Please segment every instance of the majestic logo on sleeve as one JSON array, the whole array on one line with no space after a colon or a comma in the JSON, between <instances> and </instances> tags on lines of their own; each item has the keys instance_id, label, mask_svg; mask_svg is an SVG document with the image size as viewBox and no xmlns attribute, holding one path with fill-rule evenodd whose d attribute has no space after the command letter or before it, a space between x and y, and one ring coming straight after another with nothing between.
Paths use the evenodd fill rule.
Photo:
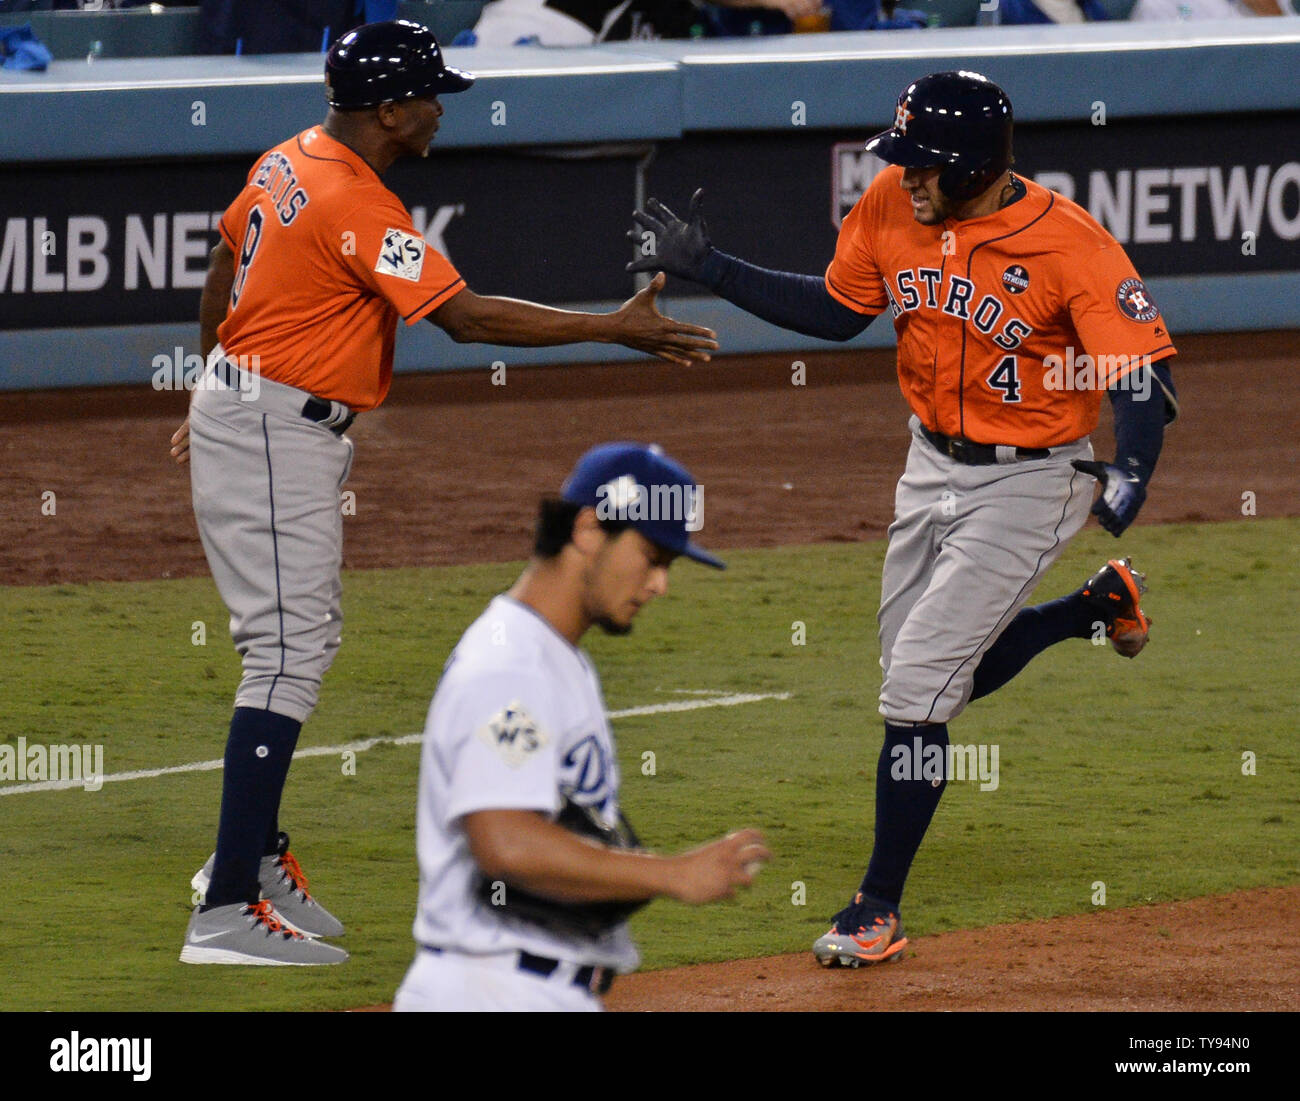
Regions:
<instances>
[{"instance_id":1,"label":"majestic logo on sleeve","mask_svg":"<svg viewBox=\"0 0 1300 1101\"><path fill-rule=\"evenodd\" d=\"M386 232L374 271L378 273L418 282L421 276L426 244L422 238L395 228L389 228Z\"/></svg>"},{"instance_id":2,"label":"majestic logo on sleeve","mask_svg":"<svg viewBox=\"0 0 1300 1101\"><path fill-rule=\"evenodd\" d=\"M476 732L476 737L495 750L509 768L518 768L525 763L538 751L548 744L549 737L528 714L519 701L515 701L501 710Z\"/></svg>"},{"instance_id":3,"label":"majestic logo on sleeve","mask_svg":"<svg viewBox=\"0 0 1300 1101\"><path fill-rule=\"evenodd\" d=\"M1128 278L1121 282L1116 291L1116 302L1119 309L1126 317L1139 322L1153 322L1160 314L1141 280L1136 278Z\"/></svg>"}]
</instances>

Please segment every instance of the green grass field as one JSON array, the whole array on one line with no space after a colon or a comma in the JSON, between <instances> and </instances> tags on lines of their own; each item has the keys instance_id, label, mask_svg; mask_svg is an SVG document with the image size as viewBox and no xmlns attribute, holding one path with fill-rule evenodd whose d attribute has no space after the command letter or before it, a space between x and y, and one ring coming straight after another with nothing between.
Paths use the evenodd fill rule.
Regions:
<instances>
[{"instance_id":1,"label":"green grass field","mask_svg":"<svg viewBox=\"0 0 1300 1101\"><path fill-rule=\"evenodd\" d=\"M1001 780L996 791L951 783L912 874L904 907L910 935L1089 910L1096 880L1110 908L1300 881L1300 752L1293 731L1300 660L1295 642L1300 520L1251 520L1234 524L1137 528L1121 544L1152 577L1145 606L1156 620L1151 646L1133 663L1081 640L1056 646L1002 691L972 705L952 727L953 742L998 744ZM875 761L880 741L875 615L883 543L732 552L725 575L678 563L669 596L646 610L630 638L588 637L611 710L681 699L684 692L789 692L790 699L618 720L624 806L648 845L672 850L751 823L765 830L776 858L743 899L702 910L659 901L632 923L648 967L805 950L856 886L870 849ZM348 924L349 964L329 969L185 968L176 961L190 905L189 878L212 848L222 774L191 772L80 789L0 796L0 910L5 918L0 1008L38 1010L327 1009L389 1001L411 957L416 881L413 825L419 748L385 745L357 754L353 776L332 753L295 762L281 814L318 897ZM219 759L239 664L211 581L0 589L1 694L5 743L102 743L106 774ZM518 565L355 573L345 579L345 643L299 748L419 731L446 653L491 595L513 581ZM1078 538L1035 596L1042 600L1071 590L1120 544L1094 529ZM806 645L792 645L794 622L806 624ZM1254 753L1256 775L1243 775L1244 752ZM206 645L193 644L197 622L206 626ZM644 753L654 753L654 775L643 774Z\"/></svg>"}]
</instances>

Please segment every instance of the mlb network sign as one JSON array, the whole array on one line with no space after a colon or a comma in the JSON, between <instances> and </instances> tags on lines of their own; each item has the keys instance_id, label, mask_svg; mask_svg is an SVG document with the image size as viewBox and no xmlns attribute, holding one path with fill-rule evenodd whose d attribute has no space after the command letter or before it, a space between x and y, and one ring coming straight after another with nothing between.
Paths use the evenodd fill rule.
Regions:
<instances>
[{"instance_id":1,"label":"mlb network sign","mask_svg":"<svg viewBox=\"0 0 1300 1101\"><path fill-rule=\"evenodd\" d=\"M1154 244L1174 241L1191 242L1212 234L1215 241L1237 241L1244 232L1258 234L1262 229L1285 241L1300 240L1300 161L1293 160L1277 165L1202 165L1074 172L1051 169L1033 173L1033 180L1084 206L1121 244ZM861 142L844 142L833 146L831 219L836 228L887 164L863 149Z\"/></svg>"},{"instance_id":2,"label":"mlb network sign","mask_svg":"<svg viewBox=\"0 0 1300 1101\"><path fill-rule=\"evenodd\" d=\"M1300 270L1300 154L1294 141L1296 115L1257 118L1247 128L1216 120L1135 120L1103 128L1086 125L1030 125L1016 130L1016 172L1079 204L1122 245L1144 275ZM864 191L887 166L863 149L864 140L840 142L831 147L830 223L837 229Z\"/></svg>"},{"instance_id":3,"label":"mlb network sign","mask_svg":"<svg viewBox=\"0 0 1300 1101\"><path fill-rule=\"evenodd\" d=\"M888 165L873 154L865 152L862 141L836 143L832 148L831 221L837 230L841 228L844 218L875 179Z\"/></svg>"}]
</instances>

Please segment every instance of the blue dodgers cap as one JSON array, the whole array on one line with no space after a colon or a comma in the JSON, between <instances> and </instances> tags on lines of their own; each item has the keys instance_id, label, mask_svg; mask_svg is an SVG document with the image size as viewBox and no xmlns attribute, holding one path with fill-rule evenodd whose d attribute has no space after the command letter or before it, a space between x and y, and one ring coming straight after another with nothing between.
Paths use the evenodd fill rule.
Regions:
<instances>
[{"instance_id":1,"label":"blue dodgers cap","mask_svg":"<svg viewBox=\"0 0 1300 1101\"><path fill-rule=\"evenodd\" d=\"M690 542L690 533L701 529L703 521L703 487L696 484L689 472L657 446L626 442L600 444L583 455L561 488L561 497L570 503L595 508L600 519L625 521L657 546L719 569L725 569L724 562Z\"/></svg>"}]
</instances>

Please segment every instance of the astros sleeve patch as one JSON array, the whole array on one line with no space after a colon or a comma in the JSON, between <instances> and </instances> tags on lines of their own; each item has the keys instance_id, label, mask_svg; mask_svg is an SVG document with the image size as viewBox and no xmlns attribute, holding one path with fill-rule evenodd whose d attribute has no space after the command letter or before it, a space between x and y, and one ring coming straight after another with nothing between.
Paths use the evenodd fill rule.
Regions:
<instances>
[{"instance_id":1,"label":"astros sleeve patch","mask_svg":"<svg viewBox=\"0 0 1300 1101\"><path fill-rule=\"evenodd\" d=\"M1089 356L1123 360L1124 365L1108 371L1102 388L1108 388L1145 361L1155 361L1174 353L1175 349L1156 305L1122 248L1116 243L1099 250L1084 262L1070 268L1069 310L1077 332Z\"/></svg>"},{"instance_id":2,"label":"astros sleeve patch","mask_svg":"<svg viewBox=\"0 0 1300 1101\"><path fill-rule=\"evenodd\" d=\"M1142 281L1135 277L1129 277L1122 280L1117 288L1115 297L1117 306L1124 315L1134 321L1146 323L1155 321L1159 315L1159 311Z\"/></svg>"}]
</instances>

